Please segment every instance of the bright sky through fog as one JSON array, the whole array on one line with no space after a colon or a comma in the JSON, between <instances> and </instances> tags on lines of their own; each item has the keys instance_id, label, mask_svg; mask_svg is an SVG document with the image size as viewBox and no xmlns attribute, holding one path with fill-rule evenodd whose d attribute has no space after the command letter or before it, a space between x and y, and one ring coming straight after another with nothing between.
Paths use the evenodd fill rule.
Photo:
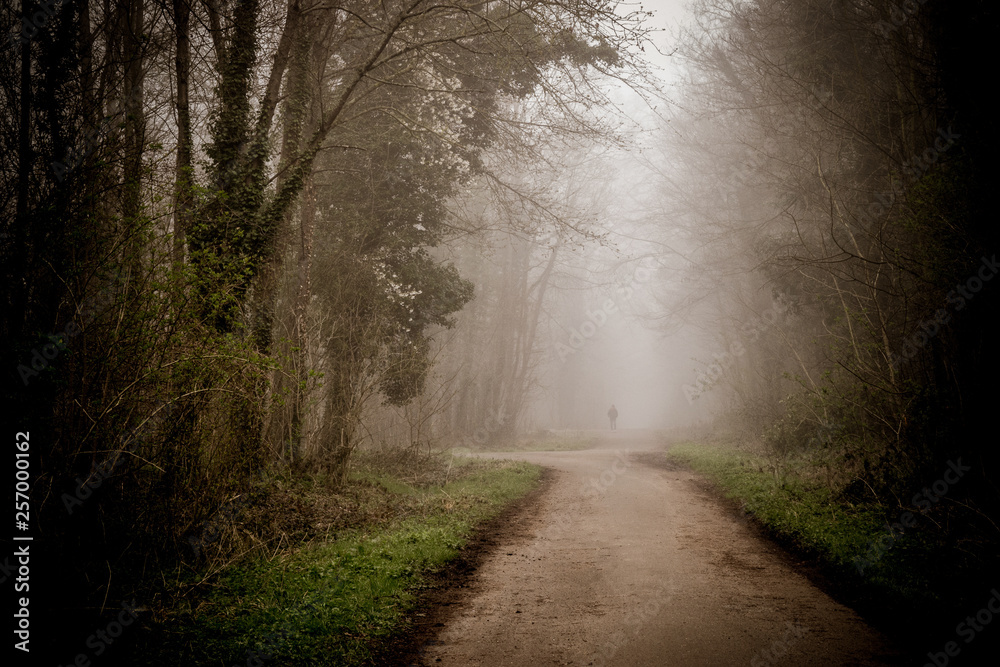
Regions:
<instances>
[{"instance_id":1,"label":"bright sky through fog","mask_svg":"<svg viewBox=\"0 0 1000 667\"><path fill-rule=\"evenodd\" d=\"M677 48L678 36L683 25L691 23L687 0L643 0L639 2L624 1L617 7L621 15L636 11L652 12L653 16L645 22L645 27L651 31L648 36L649 42L640 55L649 65L649 74L654 79L639 87L647 89L642 93L618 82L609 82L608 95L621 112L647 130L657 126L655 115L663 112L666 103L659 95L665 93L680 74L678 57L669 55ZM654 93L650 88L660 88L661 94ZM651 106L660 110L655 113Z\"/></svg>"},{"instance_id":2,"label":"bright sky through fog","mask_svg":"<svg viewBox=\"0 0 1000 667\"><path fill-rule=\"evenodd\" d=\"M651 175L643 153L644 148L657 144L663 121L656 116L669 109L670 85L678 77L677 58L669 55L676 47L677 36L682 25L690 21L686 0L643 0L620 5L619 12L624 13L642 8L655 14L646 24L653 30L649 37L655 48L648 44L642 54L651 66L651 74L661 81L666 99L647 91L641 94L621 84L611 84L610 96L621 111L637 125L631 127L633 144L614 158L613 204L608 210L602 226L607 239L616 251L614 263L629 262L627 273L639 266L634 258L653 255L661 249L642 240L651 233L655 236L663 233L662 222L650 228L650 211L655 209L656 196L650 185ZM594 376L599 380L600 390L590 398L608 404L614 402L621 411L622 428L661 428L697 419L697 412L685 407L680 389L678 358L686 359L688 355L679 352L635 313L623 303L618 313L602 332L602 339L583 351L589 368L601 368ZM605 427L607 405L594 404L584 411L592 420L588 427ZM642 285L635 297L641 297L649 287Z\"/></svg>"},{"instance_id":3,"label":"bright sky through fog","mask_svg":"<svg viewBox=\"0 0 1000 667\"><path fill-rule=\"evenodd\" d=\"M647 24L657 31L650 36L657 49L646 48L645 56L654 66L658 66L663 72L662 76L667 77L671 68L671 60L668 54L673 50L673 42L680 26L688 20L687 0L643 0L639 5L643 10L652 11L654 15ZM626 7L635 9L634 5L630 4Z\"/></svg>"}]
</instances>

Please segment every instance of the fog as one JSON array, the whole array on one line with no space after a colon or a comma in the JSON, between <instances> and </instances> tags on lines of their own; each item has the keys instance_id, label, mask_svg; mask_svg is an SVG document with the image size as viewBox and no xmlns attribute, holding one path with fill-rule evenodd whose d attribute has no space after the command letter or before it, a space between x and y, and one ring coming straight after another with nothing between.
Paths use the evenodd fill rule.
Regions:
<instances>
[{"instance_id":1,"label":"fog","mask_svg":"<svg viewBox=\"0 0 1000 667\"><path fill-rule=\"evenodd\" d=\"M448 378L454 399L434 423L443 441L468 440L492 414L502 414L515 425L494 434L498 439L541 429L606 428L608 407L617 405L621 428L672 429L723 421L746 439L798 437L838 420L866 434L903 419L889 396L918 366L900 367L901 349L920 314L931 312L948 282L938 282L936 302L920 284L930 278L901 247L922 248L937 232L903 232L897 222L915 215L920 202L910 199L936 178L938 161L952 156L958 133L917 111L904 137L877 130L887 108L912 111L893 91L899 68L910 62L903 53L866 61L849 56L845 43L867 48L880 40L878 24L865 36L852 33L846 18L822 14L827 37L813 45L800 23L816 19L808 9L778 17L771 33L753 32L776 10L708 2L691 11L680 3L654 3L656 29L637 58L642 75L591 79L603 104L594 121L600 132L544 133L509 162L495 162L507 189L474 183L452 202L464 230L481 230L449 244L445 257L476 282L475 296L462 312L438 362L439 381ZM815 62L799 63L789 53L805 44ZM519 108L530 117L545 104L539 98ZM856 398L871 390L882 397L872 405ZM953 267L969 264L970 255L941 261Z\"/></svg>"},{"instance_id":2,"label":"fog","mask_svg":"<svg viewBox=\"0 0 1000 667\"><path fill-rule=\"evenodd\" d=\"M691 268L690 252L702 240L688 238L675 202L668 202L663 187L674 168L664 139L674 108L669 91L683 73L671 53L687 15L681 2L658 2L645 6L655 12L650 24L657 29L645 53L649 76L638 85L609 79L602 84L609 101L616 106L617 144L573 145L569 152L589 151L588 168L593 175L577 167L555 171L551 187L563 197L565 219L543 221L537 235L565 234L540 319L530 396L518 421L520 430L607 428L607 409L614 403L620 411L620 428L667 429L702 423L712 417L715 403L712 398L698 402L685 397L682 385L694 381L712 352L701 326L691 322L688 304L697 298L686 274ZM546 251L537 250L538 272ZM490 262L492 257L477 255L476 262Z\"/></svg>"},{"instance_id":3,"label":"fog","mask_svg":"<svg viewBox=\"0 0 1000 667\"><path fill-rule=\"evenodd\" d=\"M659 89L656 96L617 81L606 81L606 93L620 111L625 144L601 154L601 177L590 182L573 179L565 189L602 193L596 215L592 216L594 238L571 250L570 257L561 259L561 272L550 290L541 325L548 334L539 341L536 382L521 424L523 429L595 429L608 427L607 411L613 403L619 411L619 428L668 429L703 423L714 416L714 400L690 401L681 386L695 380L711 352L700 327L685 321L682 305L694 296L684 282L684 270L689 267L690 240L683 238L683 227L675 225L663 192L663 176L672 169L662 143L673 105L668 91L682 75L677 58L671 56L683 26L692 20L682 1L660 0L642 5L653 13L648 23L655 31L643 56Z\"/></svg>"},{"instance_id":4,"label":"fog","mask_svg":"<svg viewBox=\"0 0 1000 667\"><path fill-rule=\"evenodd\" d=\"M825 0L705 0L641 3L594 0L249 0L155 3L145 0L0 4L7 31L0 57L0 267L3 277L0 340L8 358L3 397L17 442L18 531L33 532L49 563L36 571L55 593L29 621L85 643L121 600L172 599L195 610L187 582L214 587L213 576L253 552L276 564L281 550L341 533L439 504L424 501L424 484L451 484L458 450L529 450L555 431L608 430L564 438L575 446L613 442L607 410L646 453L664 446L663 432L723 450L779 490L806 489L859 519L855 530L830 538L837 567L858 557L843 545L879 540L874 524L894 522L906 500L961 462L961 486L917 520L924 531L908 552L943 573L941 591L979 584L959 560L996 566L999 448L981 434L994 432L1000 357L996 339L1000 230L996 222L997 107L980 73L995 57L996 11L986 3ZM577 453L596 467L606 448ZM812 504L808 531L825 532ZM651 463L644 478L671 486ZM399 513L378 499L397 495Z\"/></svg>"},{"instance_id":5,"label":"fog","mask_svg":"<svg viewBox=\"0 0 1000 667\"><path fill-rule=\"evenodd\" d=\"M535 410L528 422L538 428L594 429L608 427L607 411L612 403L618 408L620 428L658 429L682 426L708 418L704 403L696 406L686 401L680 388L702 350L697 335L676 315L666 315L665 293L675 299L685 293L678 265L683 263L657 239L676 237L677 231L663 215L656 188L656 172L635 158L631 150L608 155L608 171L614 175L612 183L590 184L581 189L606 188L602 218L598 224L600 241L573 254L572 275L553 292L549 326L550 339L543 354L549 358L541 367L539 392L548 410Z\"/></svg>"}]
</instances>

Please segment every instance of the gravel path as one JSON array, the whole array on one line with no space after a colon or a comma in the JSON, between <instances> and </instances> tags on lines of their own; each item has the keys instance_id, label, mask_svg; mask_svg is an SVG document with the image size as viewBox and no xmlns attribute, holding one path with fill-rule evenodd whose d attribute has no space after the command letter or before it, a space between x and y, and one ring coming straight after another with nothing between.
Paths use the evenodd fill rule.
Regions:
<instances>
[{"instance_id":1,"label":"gravel path","mask_svg":"<svg viewBox=\"0 0 1000 667\"><path fill-rule=\"evenodd\" d=\"M607 434L596 448L582 451L497 454L493 456L533 461L553 470L551 485L508 531L498 537L436 631L436 638L424 644L415 664L464 667L477 666L617 665L631 667L650 665L891 665L899 662L886 640L853 613L813 585L785 554L708 492L695 474L665 466L650 433L619 431Z\"/></svg>"}]
</instances>

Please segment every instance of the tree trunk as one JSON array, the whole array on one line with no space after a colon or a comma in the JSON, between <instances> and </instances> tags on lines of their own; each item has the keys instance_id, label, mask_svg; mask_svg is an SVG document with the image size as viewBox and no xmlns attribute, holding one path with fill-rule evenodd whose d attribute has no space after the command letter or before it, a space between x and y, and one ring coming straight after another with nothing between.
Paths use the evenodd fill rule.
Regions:
<instances>
[{"instance_id":1,"label":"tree trunk","mask_svg":"<svg viewBox=\"0 0 1000 667\"><path fill-rule=\"evenodd\" d=\"M176 35L175 69L177 78L176 103L178 140L177 149L174 196L175 201L174 216L173 257L176 264L183 264L185 256L185 242L190 219L193 200L192 195L193 174L192 169L192 140L189 101L190 49L189 29L191 8L190 0L173 0L173 6Z\"/></svg>"}]
</instances>

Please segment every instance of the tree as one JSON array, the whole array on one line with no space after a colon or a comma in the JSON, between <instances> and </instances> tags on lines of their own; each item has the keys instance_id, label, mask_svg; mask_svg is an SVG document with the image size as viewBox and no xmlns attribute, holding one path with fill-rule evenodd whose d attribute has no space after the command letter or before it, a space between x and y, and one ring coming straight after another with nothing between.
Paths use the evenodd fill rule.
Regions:
<instances>
[{"instance_id":1,"label":"tree","mask_svg":"<svg viewBox=\"0 0 1000 667\"><path fill-rule=\"evenodd\" d=\"M577 132L590 123L588 77L594 71L621 72L631 40L643 38L638 14L618 15L613 2L489 2L421 0L340 3L337 7L305 0L174 1L160 11L142 0L78 1L52 12L33 0L1 9L8 24L24 28L0 55L0 189L5 214L1 242L7 290L0 335L16 361L5 376L5 397L24 418L44 426L32 436L47 444L36 487L47 536L81 556L54 584L81 593L80 607L100 608L105 598L153 584L143 573L176 571L240 546L220 539L207 545L198 529L286 454L342 457L356 442L359 396L380 396L399 404L419 394L433 353L432 339L471 296L471 286L433 250L443 237L446 200L471 178L488 172L481 153L502 139L513 145L526 129L505 112L519 101L544 97L562 107L552 132ZM60 500L99 478L101 490L71 519ZM85 618L76 630L82 645L95 623Z\"/></svg>"},{"instance_id":2,"label":"tree","mask_svg":"<svg viewBox=\"0 0 1000 667\"><path fill-rule=\"evenodd\" d=\"M935 11L918 11L901 18L894 3L784 1L706 2L700 6L701 25L685 50L690 63L691 114L676 119L688 132L674 146L688 170L668 172L670 195L701 251L695 256L713 270L696 275L704 293L718 294L712 326L718 333L754 323L777 295L791 303L782 319L757 338L723 381L730 383L745 413L769 416L753 425L757 435L776 422L784 444L811 440L802 434L827 422L840 424L836 452L843 464L841 484L861 475L874 487L900 493L932 462L955 454L949 433L963 427L933 412L932 404L953 414L965 393L954 362L962 356L956 342L968 334L967 324L933 325L936 315L948 316L948 292L964 282L985 249L972 203L976 186L953 106L939 77L947 52L936 48ZM768 394L778 382L766 369L783 371L789 379L778 396ZM720 349L733 342L720 334Z\"/></svg>"}]
</instances>

